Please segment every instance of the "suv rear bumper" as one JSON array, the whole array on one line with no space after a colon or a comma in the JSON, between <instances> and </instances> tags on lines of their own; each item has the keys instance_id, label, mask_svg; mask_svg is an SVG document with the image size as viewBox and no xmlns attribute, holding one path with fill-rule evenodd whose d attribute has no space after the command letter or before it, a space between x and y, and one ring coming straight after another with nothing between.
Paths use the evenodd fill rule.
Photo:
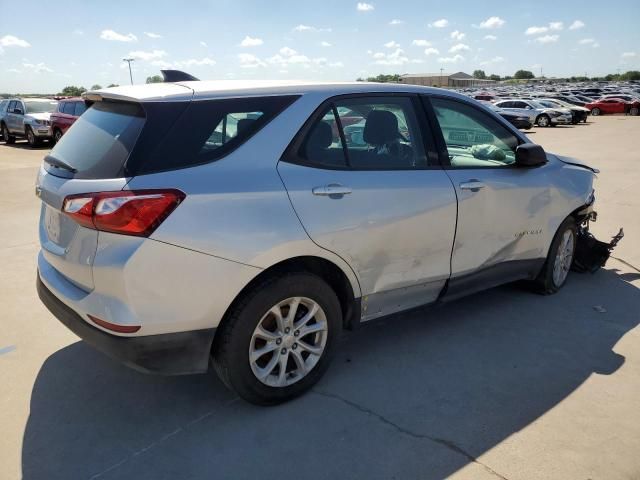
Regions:
<instances>
[{"instance_id":1,"label":"suv rear bumper","mask_svg":"<svg viewBox=\"0 0 640 480\"><path fill-rule=\"evenodd\" d=\"M109 334L90 325L74 311L60 300L44 285L38 272L37 281L37 291L42 302L60 322L93 347L134 369L142 372L169 375L177 375L207 372L210 352L215 332L215 328L174 333L131 337L123 337Z\"/></svg>"}]
</instances>

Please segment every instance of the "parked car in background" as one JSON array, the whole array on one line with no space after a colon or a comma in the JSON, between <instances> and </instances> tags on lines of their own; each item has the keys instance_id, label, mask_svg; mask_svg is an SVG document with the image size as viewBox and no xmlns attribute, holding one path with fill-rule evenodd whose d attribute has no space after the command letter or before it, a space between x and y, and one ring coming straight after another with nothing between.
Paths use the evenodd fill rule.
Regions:
<instances>
[{"instance_id":1,"label":"parked car in background","mask_svg":"<svg viewBox=\"0 0 640 480\"><path fill-rule=\"evenodd\" d=\"M519 129L529 130L533 127L533 123L530 116L510 111L504 110L500 108L489 102L481 102L487 107L495 112L514 126Z\"/></svg>"},{"instance_id":2,"label":"parked car in background","mask_svg":"<svg viewBox=\"0 0 640 480\"><path fill-rule=\"evenodd\" d=\"M141 371L169 374L203 373L212 364L224 383L248 401L260 404L279 404L308 390L321 378L339 347L341 329L426 304L449 300L512 281L530 279L541 293L559 292L567 280L582 227L592 216L594 170L576 160L547 153L494 113L461 94L445 90L391 83L294 84L187 81L111 88L84 94L93 104L43 160L34 189L41 201L37 287L41 300L62 323L93 346ZM362 135L345 141L342 115L364 119ZM245 121L225 134L230 115Z\"/></svg>"},{"instance_id":3,"label":"parked car in background","mask_svg":"<svg viewBox=\"0 0 640 480\"><path fill-rule=\"evenodd\" d=\"M50 120L51 122L51 128L54 141L57 143L71 125L76 121L78 117L84 113L87 107L83 99L78 97L60 100L56 108L51 114Z\"/></svg>"},{"instance_id":4,"label":"parked car in background","mask_svg":"<svg viewBox=\"0 0 640 480\"><path fill-rule=\"evenodd\" d=\"M516 112L523 115L528 115L532 118L533 123L541 127L546 127L555 126L559 124L571 124L572 120L572 116L570 112L548 107L541 104L534 100L514 99L504 100L495 103L496 106L504 110Z\"/></svg>"},{"instance_id":5,"label":"parked car in background","mask_svg":"<svg viewBox=\"0 0 640 480\"><path fill-rule=\"evenodd\" d=\"M597 116L603 114L630 114L635 116L639 114L640 110L640 102L628 102L622 99L616 98L606 98L608 99L596 100L585 105L585 108L589 109L592 115Z\"/></svg>"},{"instance_id":6,"label":"parked car in background","mask_svg":"<svg viewBox=\"0 0 640 480\"><path fill-rule=\"evenodd\" d=\"M6 115L9 103L8 99L4 99L0 101L0 126ZM4 133L2 128L0 128L0 139L4 139Z\"/></svg>"},{"instance_id":7,"label":"parked car in background","mask_svg":"<svg viewBox=\"0 0 640 480\"><path fill-rule=\"evenodd\" d=\"M628 102L640 101L640 99L637 95L621 94L606 94L599 98L599 100L611 99L611 98L624 100Z\"/></svg>"},{"instance_id":8,"label":"parked car in background","mask_svg":"<svg viewBox=\"0 0 640 480\"><path fill-rule=\"evenodd\" d=\"M50 122L50 115L55 109L58 102L52 99L34 98L15 98L9 100L7 112L0 125L5 141L9 144L14 143L17 137L26 138L30 146L37 146L44 140L50 140L52 136Z\"/></svg>"},{"instance_id":9,"label":"parked car in background","mask_svg":"<svg viewBox=\"0 0 640 480\"><path fill-rule=\"evenodd\" d=\"M563 100L555 98L543 98L538 100L544 105L547 106L551 106L556 108L569 110L572 115L572 123L577 125L580 121L586 123L587 118L590 113L589 109L579 106L574 105Z\"/></svg>"}]
</instances>

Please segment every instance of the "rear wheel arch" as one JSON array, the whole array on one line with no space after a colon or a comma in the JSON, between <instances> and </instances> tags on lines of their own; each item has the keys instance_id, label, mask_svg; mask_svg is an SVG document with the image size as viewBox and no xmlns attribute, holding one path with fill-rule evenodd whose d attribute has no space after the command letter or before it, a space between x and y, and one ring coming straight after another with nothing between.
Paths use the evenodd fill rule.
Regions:
<instances>
[{"instance_id":1,"label":"rear wheel arch","mask_svg":"<svg viewBox=\"0 0 640 480\"><path fill-rule=\"evenodd\" d=\"M360 304L356 296L353 285L343 270L334 263L324 258L315 256L298 256L279 262L263 270L242 289L228 307L217 329L225 323L238 303L251 291L268 280L285 275L289 273L300 272L309 273L317 276L331 287L339 299L343 316L343 326L347 329L354 329L360 320Z\"/></svg>"}]
</instances>

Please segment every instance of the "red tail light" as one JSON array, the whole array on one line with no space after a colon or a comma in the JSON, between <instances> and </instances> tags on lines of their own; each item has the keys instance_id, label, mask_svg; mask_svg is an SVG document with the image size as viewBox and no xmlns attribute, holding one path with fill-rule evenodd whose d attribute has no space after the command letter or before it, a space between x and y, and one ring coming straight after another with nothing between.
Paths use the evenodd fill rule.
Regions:
<instances>
[{"instance_id":1,"label":"red tail light","mask_svg":"<svg viewBox=\"0 0 640 480\"><path fill-rule=\"evenodd\" d=\"M178 190L138 190L136 191L121 191L72 195L65 198L62 211L82 226L103 231L129 235L148 237L184 199L186 195Z\"/></svg>"}]
</instances>

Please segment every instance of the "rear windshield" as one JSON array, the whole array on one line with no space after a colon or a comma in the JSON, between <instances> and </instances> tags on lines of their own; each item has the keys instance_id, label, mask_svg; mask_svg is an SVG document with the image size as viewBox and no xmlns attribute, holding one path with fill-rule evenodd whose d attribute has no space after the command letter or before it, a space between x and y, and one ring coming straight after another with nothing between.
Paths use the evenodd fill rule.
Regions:
<instances>
[{"instance_id":1,"label":"rear windshield","mask_svg":"<svg viewBox=\"0 0 640 480\"><path fill-rule=\"evenodd\" d=\"M140 133L145 122L145 114L139 105L131 103L97 102L85 114L80 117L56 145L51 152L50 156L67 164L77 170L74 178L113 178L119 176L123 166L129 155Z\"/></svg>"},{"instance_id":2,"label":"rear windshield","mask_svg":"<svg viewBox=\"0 0 640 480\"><path fill-rule=\"evenodd\" d=\"M50 156L73 167L76 171L72 176L68 170L48 169L52 174L95 179L139 175L189 167L213 161L223 157L241 145L295 100L298 96L272 96L189 102L146 102L142 104L118 102L96 102L77 120L51 152Z\"/></svg>"}]
</instances>

